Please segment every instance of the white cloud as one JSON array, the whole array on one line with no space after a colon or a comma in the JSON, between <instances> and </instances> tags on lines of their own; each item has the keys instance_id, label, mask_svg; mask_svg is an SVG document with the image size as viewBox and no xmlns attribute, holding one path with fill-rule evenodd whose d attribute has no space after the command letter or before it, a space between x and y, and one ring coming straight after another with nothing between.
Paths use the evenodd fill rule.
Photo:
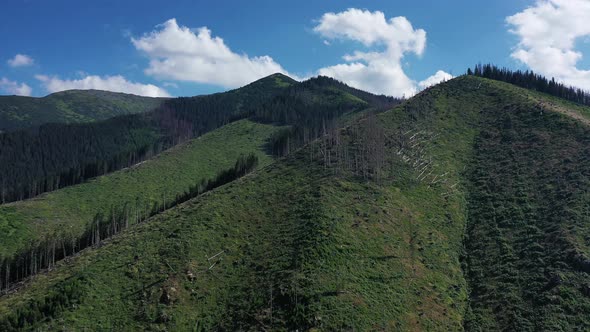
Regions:
<instances>
[{"instance_id":1,"label":"white cloud","mask_svg":"<svg viewBox=\"0 0 590 332\"><path fill-rule=\"evenodd\" d=\"M575 50L575 43L577 39L590 35L590 0L538 0L535 5L505 19L511 27L510 32L519 37L519 42L511 56L527 65L532 70L547 76L553 77L565 83L586 89L590 89L590 70L582 70L577 67L577 63L583 56L581 52Z\"/></svg>"},{"instance_id":2,"label":"white cloud","mask_svg":"<svg viewBox=\"0 0 590 332\"><path fill-rule=\"evenodd\" d=\"M43 75L36 75L35 77L40 81L41 81L46 90L51 93L65 90L76 89L92 89L112 91L152 97L169 97L170 95L167 91L157 86L150 84L143 84L129 81L120 75L114 76L106 76L102 77L94 75L90 75L80 79L68 80L63 80L57 77L51 77Z\"/></svg>"},{"instance_id":3,"label":"white cloud","mask_svg":"<svg viewBox=\"0 0 590 332\"><path fill-rule=\"evenodd\" d=\"M426 33L423 29L414 30L410 22L404 17L395 17L387 21L383 12L377 11L373 12L352 8L343 12L337 13L327 13L322 16L319 23L313 30L319 33L326 38L337 39L348 39L358 41L362 43L366 46L371 46L375 44L386 44L390 51L397 53L401 56L401 52L412 51L418 54L422 54L425 48L426 38Z\"/></svg>"},{"instance_id":4,"label":"white cloud","mask_svg":"<svg viewBox=\"0 0 590 332\"><path fill-rule=\"evenodd\" d=\"M14 67L21 67L33 65L34 61L30 56L23 54L16 54L14 58L8 60L7 62L9 66Z\"/></svg>"},{"instance_id":5,"label":"white cloud","mask_svg":"<svg viewBox=\"0 0 590 332\"><path fill-rule=\"evenodd\" d=\"M416 83L406 75L400 63L405 55L411 53L421 56L425 52L426 42L426 32L422 29L414 29L410 21L402 16L386 19L384 13L379 11L373 12L352 8L339 13L327 13L322 16L314 30L318 34L330 40L350 40L358 42L372 51L356 51L343 57L344 63L318 69L319 74L333 77L343 81L355 87L376 93L397 96L410 96L416 93L417 89Z\"/></svg>"},{"instance_id":6,"label":"white cloud","mask_svg":"<svg viewBox=\"0 0 590 332\"><path fill-rule=\"evenodd\" d=\"M32 91L31 87L24 83L19 83L15 81L8 80L7 78L3 77L0 81L0 90L12 95L29 96L30 96Z\"/></svg>"},{"instance_id":7,"label":"white cloud","mask_svg":"<svg viewBox=\"0 0 590 332\"><path fill-rule=\"evenodd\" d=\"M219 85L228 88L238 87L268 75L279 72L289 75L284 69L269 56L250 57L245 54L234 53L224 42L220 37L213 37L209 28L203 27L193 30L187 27L178 25L176 19L171 19L158 26L155 30L140 37L131 39L136 49L144 53L150 60L149 67L145 70L146 74L159 78Z\"/></svg>"},{"instance_id":8,"label":"white cloud","mask_svg":"<svg viewBox=\"0 0 590 332\"><path fill-rule=\"evenodd\" d=\"M453 75L452 75L441 70L439 70L433 75L424 80L419 82L418 85L421 89L424 89L442 82L447 81L453 78Z\"/></svg>"}]
</instances>

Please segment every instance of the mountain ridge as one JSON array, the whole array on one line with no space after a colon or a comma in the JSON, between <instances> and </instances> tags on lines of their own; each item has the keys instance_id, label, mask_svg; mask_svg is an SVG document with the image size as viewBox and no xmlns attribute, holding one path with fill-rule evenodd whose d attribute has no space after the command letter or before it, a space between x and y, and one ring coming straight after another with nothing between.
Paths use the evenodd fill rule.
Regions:
<instances>
[{"instance_id":1,"label":"mountain ridge","mask_svg":"<svg viewBox=\"0 0 590 332\"><path fill-rule=\"evenodd\" d=\"M147 97L128 93L94 89L71 89L52 93L41 97L6 95L0 95L0 132L20 130L41 125L47 123L83 123L106 120L113 117L129 114L148 112L160 106L163 102L177 97ZM246 85L242 89L250 85L270 88L273 83L280 83L287 86L298 82L281 73L275 73ZM237 88L220 93L235 91L241 89Z\"/></svg>"},{"instance_id":2,"label":"mountain ridge","mask_svg":"<svg viewBox=\"0 0 590 332\"><path fill-rule=\"evenodd\" d=\"M114 116L146 112L159 106L167 98L152 98L123 93L98 90L68 90L50 94L44 97L0 96L0 131L13 131L37 126L47 123L82 123L106 120Z\"/></svg>"}]
</instances>

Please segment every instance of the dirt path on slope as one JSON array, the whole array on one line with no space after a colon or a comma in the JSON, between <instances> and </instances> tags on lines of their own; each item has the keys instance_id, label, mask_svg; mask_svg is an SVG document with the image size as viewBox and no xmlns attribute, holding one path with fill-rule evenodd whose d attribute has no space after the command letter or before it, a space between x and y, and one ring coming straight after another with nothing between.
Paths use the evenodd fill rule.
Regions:
<instances>
[{"instance_id":1,"label":"dirt path on slope","mask_svg":"<svg viewBox=\"0 0 590 332\"><path fill-rule=\"evenodd\" d=\"M534 99L538 104L540 108L555 112L557 112L579 121L588 126L590 126L590 119L575 111L548 101L545 101L534 98Z\"/></svg>"}]
</instances>

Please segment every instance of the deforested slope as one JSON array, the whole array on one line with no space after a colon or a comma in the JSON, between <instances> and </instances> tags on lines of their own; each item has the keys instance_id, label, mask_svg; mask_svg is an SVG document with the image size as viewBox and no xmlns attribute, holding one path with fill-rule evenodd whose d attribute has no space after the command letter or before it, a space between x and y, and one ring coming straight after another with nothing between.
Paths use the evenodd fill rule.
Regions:
<instances>
[{"instance_id":1,"label":"deforested slope","mask_svg":"<svg viewBox=\"0 0 590 332\"><path fill-rule=\"evenodd\" d=\"M223 126L218 132L176 147L155 158L118 172L31 199L8 204L2 207L3 244L0 248L0 287L6 288L54 264L64 257L70 256L89 246L94 245L128 227L200 193L227 182L250 171L255 165L266 164L270 158L264 154L280 155L296 149L341 121L351 121L368 108L375 109L396 100L350 88L332 79L320 77L299 83L277 73L241 88L225 93L199 97L173 99L166 104L170 109L164 108L147 116L163 117L163 127L189 123L187 139L194 135L200 135L218 126ZM97 126L116 131L111 124L130 125L141 132L150 130L132 117L114 119L86 127L99 141L103 138L117 143L117 137L102 136ZM78 140L77 145L97 162L99 173L109 171L107 164ZM89 168L79 166L67 173L79 179L89 175L80 172ZM60 151L60 156L67 159L63 147L50 140L44 144ZM95 140L89 139L93 148L100 147ZM8 152L5 157L10 159L16 154ZM166 146L159 142L156 151ZM67 138L67 131L60 133L62 138ZM12 181L19 182L18 176L13 175ZM249 117L257 122L239 118ZM42 148L34 147L39 151L47 152ZM119 150L122 144L114 144ZM60 182L62 177L52 179Z\"/></svg>"},{"instance_id":2,"label":"deforested slope","mask_svg":"<svg viewBox=\"0 0 590 332\"><path fill-rule=\"evenodd\" d=\"M34 278L14 292L0 298L0 327L5 329L78 330L86 328L120 330L399 330L403 331L582 330L589 329L588 198L586 193L589 129L572 114L579 114L557 99L552 103L571 112L556 112L545 105L548 97L504 83L466 75L431 88L387 112L359 112L344 126L329 126L304 147L244 177L192 199L142 223Z\"/></svg>"},{"instance_id":3,"label":"deforested slope","mask_svg":"<svg viewBox=\"0 0 590 332\"><path fill-rule=\"evenodd\" d=\"M459 260L462 226L461 199L443 196L451 186L451 182L429 188L427 181L414 180L420 173L391 152L378 169L361 151L380 139L370 135L375 124L390 138L400 133L399 121L414 123L400 108L377 119L370 116L340 133L344 149L359 157L358 167L338 156L340 147L321 140L246 177L173 209L122 235L100 249L82 254L73 263L58 267L54 272L37 277L29 287L7 297L4 303L12 308L22 307L15 318L42 316L48 305L52 318L38 326L50 329L62 325L74 330L93 325L101 328L141 330L146 328L243 330L344 329L456 329L460 327L466 296ZM452 130L441 135L441 145L462 156L466 144L458 144L453 137L463 132ZM34 298L54 291L65 296L49 300L40 308L25 301L23 296ZM456 172L456 160L448 156L435 157L443 167ZM63 302L75 304L75 309L62 310ZM324 159L326 150L332 157L329 163Z\"/></svg>"},{"instance_id":4,"label":"deforested slope","mask_svg":"<svg viewBox=\"0 0 590 332\"><path fill-rule=\"evenodd\" d=\"M48 320L38 326L45 328L60 326L77 329L94 323L103 328L126 329L164 328L181 329L196 327L206 330L264 329L291 330L298 328L341 329L460 329L468 296L459 261L464 218L464 201L456 183L476 132L468 126L477 114L478 106L448 100L445 90L436 90L391 111L376 115L367 115L344 129L334 129L303 149L246 177L175 208L118 237L104 247L86 252L72 262L37 278L16 294L6 296L3 309L12 325L27 317L47 316ZM65 295L45 300L48 304L31 305L29 300L48 293ZM422 172L424 165L416 166L426 160L433 162L427 172ZM383 150L376 154L368 151L379 143ZM63 302L75 303L76 309L63 309ZM462 107L463 113L456 112L455 106ZM405 152L398 154L401 145L405 146Z\"/></svg>"},{"instance_id":5,"label":"deforested slope","mask_svg":"<svg viewBox=\"0 0 590 332\"><path fill-rule=\"evenodd\" d=\"M96 178L88 182L41 195L33 199L7 204L0 206L0 260L6 263L0 268L3 272L1 280L5 279L8 261L14 262L16 254L28 252L39 244L54 241L60 255L65 244L77 243L97 216L108 216L123 209L134 220L169 206L193 187L213 178L221 171L231 167L241 155L256 154L261 166L268 164L272 158L267 153L269 141L273 134L281 130L281 127L256 123L246 120L240 120L180 145L136 166Z\"/></svg>"},{"instance_id":6,"label":"deforested slope","mask_svg":"<svg viewBox=\"0 0 590 332\"><path fill-rule=\"evenodd\" d=\"M59 189L136 164L186 140L197 137L231 122L249 117L249 109L269 99L289 85L292 80L285 76L270 76L240 88L223 93L186 98L167 99L156 108L150 111L137 114L129 114L89 123L47 123L34 127L12 132L0 133L0 202L5 203L34 197L42 193ZM102 105L99 100L95 103Z\"/></svg>"},{"instance_id":7,"label":"deforested slope","mask_svg":"<svg viewBox=\"0 0 590 332\"><path fill-rule=\"evenodd\" d=\"M243 119L253 119L259 122L293 126L293 132L284 131L279 137L286 140L286 151L318 136L321 128L325 127L344 114L372 107L385 107L398 103L395 99L372 94L351 88L340 82L324 77L313 78L300 83L280 74L275 74L234 90L210 95L169 99L153 111L137 114L124 115L97 122L77 124L52 123L17 131L0 134L0 204L31 198L40 194L80 183L92 178L134 165L184 141L194 138L232 122Z\"/></svg>"}]
</instances>

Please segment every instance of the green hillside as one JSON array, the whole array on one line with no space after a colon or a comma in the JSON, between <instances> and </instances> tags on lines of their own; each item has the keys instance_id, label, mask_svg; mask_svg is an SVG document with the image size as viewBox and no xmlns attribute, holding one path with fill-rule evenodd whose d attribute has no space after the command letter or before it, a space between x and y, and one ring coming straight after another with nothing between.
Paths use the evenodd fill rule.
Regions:
<instances>
[{"instance_id":1,"label":"green hillside","mask_svg":"<svg viewBox=\"0 0 590 332\"><path fill-rule=\"evenodd\" d=\"M203 330L269 329L292 330L296 327L329 329L414 328L424 313L428 319L422 326L457 329L467 300L459 262L462 222L460 198L443 199L444 187L429 189L426 183L411 181L416 174L403 161L387 160L400 167L383 169L382 182L367 181L349 169L338 170L323 165L320 156L321 145L313 145L289 157L161 215L114 240L103 248L85 253L73 264L58 268L59 273L37 277L45 281L25 290L31 297L46 293L48 284L76 290L69 301L80 303L74 311L57 314L54 327L64 325L76 330L95 323L99 327L118 329L164 328L184 330L194 327ZM400 109L383 115L384 119L393 123L387 133L396 133L398 120L411 121ZM463 131L450 133L444 146L460 154L464 147L449 138ZM449 226L448 220L438 217L447 205L452 207L448 217L458 221ZM6 298L6 305L18 308L20 296ZM455 167L449 157L441 157L440 162L451 168ZM441 229L433 233L427 223L438 223ZM394 174L406 180L398 183L390 180ZM433 244L425 250L426 239ZM432 297L427 301L422 301L425 294ZM453 309L446 303L458 303Z\"/></svg>"},{"instance_id":2,"label":"green hillside","mask_svg":"<svg viewBox=\"0 0 590 332\"><path fill-rule=\"evenodd\" d=\"M32 199L0 206L0 257L8 257L34 243L50 238L75 238L80 236L97 213L108 215L110 211L119 209L126 205L131 205L139 210L148 211L155 204L163 204L166 200L170 201L204 179L214 178L220 171L233 165L239 156L254 153L258 156L261 165L267 165L271 160L265 151L265 146L273 133L282 128L256 123L246 120L241 120L170 149L151 159L133 167L96 178L88 182L42 195Z\"/></svg>"},{"instance_id":3,"label":"green hillside","mask_svg":"<svg viewBox=\"0 0 590 332\"><path fill-rule=\"evenodd\" d=\"M456 331L565 331L590 329L590 230L587 185L590 181L590 130L586 125L587 108L501 82L470 76L463 76L430 88L390 111L355 113L346 126L325 128L318 139L248 175L155 216L95 247L59 263L52 271L42 273L0 298L0 329L163 331L167 330L318 331ZM161 180L175 172L160 171Z\"/></svg>"},{"instance_id":4,"label":"green hillside","mask_svg":"<svg viewBox=\"0 0 590 332\"><path fill-rule=\"evenodd\" d=\"M362 109L380 107L397 101L392 98L377 96L351 88L330 78L320 77L298 83L278 73L254 82L242 88L215 95L168 100L165 107L144 115L128 115L90 124L60 125L57 132L47 125L35 130L0 136L0 140L8 149L1 149L0 159L8 162L0 163L7 171L1 173L0 182L10 187L10 182L23 189L23 178L30 182L30 190L22 190L8 199L27 198L52 189L52 194L1 206L4 245L0 253L0 288L6 288L44 269L53 267L55 262L78 253L82 249L100 244L102 240L188 199L246 174L266 160L249 151L239 149L248 141L262 135L265 154L283 155L322 134L341 120L356 118ZM202 156L217 154L211 159L228 161L225 167L215 162L210 169L212 176L194 178L178 177L176 173L183 173L182 164L170 162L160 169L143 172L135 164L151 157L168 146L175 145L188 138L202 135L218 127L231 128L204 144L209 150ZM222 136L244 118L268 124L228 140ZM130 171L131 176L115 176L104 182L95 176L115 171L126 165L134 165ZM140 137L154 132L166 135L153 137L152 148L132 149L145 144ZM47 171L62 168L73 165L66 174L50 177ZM73 187L78 180L93 179L98 185ZM83 165L73 154L92 160L90 165ZM224 153L234 154L231 161L224 159ZM115 154L114 162L105 162L108 156ZM31 168L39 173L39 177L31 176ZM186 152L181 149L177 154L184 158ZM128 150L120 155L115 152ZM188 156L191 161L196 156ZM55 189L66 187L64 191Z\"/></svg>"},{"instance_id":5,"label":"green hillside","mask_svg":"<svg viewBox=\"0 0 590 332\"><path fill-rule=\"evenodd\" d=\"M328 77L315 77L300 83L280 74L274 74L235 90L209 95L168 99L154 111L138 114L129 114L91 123L75 124L52 123L29 129L0 134L0 202L5 203L32 198L40 194L64 188L136 164L188 139L197 137L232 122L242 119L250 119L260 122L291 126L292 130L284 132L273 140L272 151L277 155L296 148L320 135L322 130L330 126L342 115L367 108L386 108L399 103L395 98L375 95L349 87L342 83Z\"/></svg>"},{"instance_id":6,"label":"green hillside","mask_svg":"<svg viewBox=\"0 0 590 332\"><path fill-rule=\"evenodd\" d=\"M153 98L113 92L96 90L70 90L54 93L42 98L15 96L0 96L0 132L14 130L36 126L46 123L81 123L99 121L120 115L147 112L159 106L167 98Z\"/></svg>"},{"instance_id":7,"label":"green hillside","mask_svg":"<svg viewBox=\"0 0 590 332\"><path fill-rule=\"evenodd\" d=\"M481 114L482 130L474 145L474 157L468 170L469 188L469 214L465 248L467 254L465 263L468 280L471 286L471 305L465 321L468 330L563 331L586 330L590 329L590 223L588 188L590 184L590 131L586 123L537 107L535 103L516 103L516 98L503 108L501 115L487 109Z\"/></svg>"}]
</instances>

